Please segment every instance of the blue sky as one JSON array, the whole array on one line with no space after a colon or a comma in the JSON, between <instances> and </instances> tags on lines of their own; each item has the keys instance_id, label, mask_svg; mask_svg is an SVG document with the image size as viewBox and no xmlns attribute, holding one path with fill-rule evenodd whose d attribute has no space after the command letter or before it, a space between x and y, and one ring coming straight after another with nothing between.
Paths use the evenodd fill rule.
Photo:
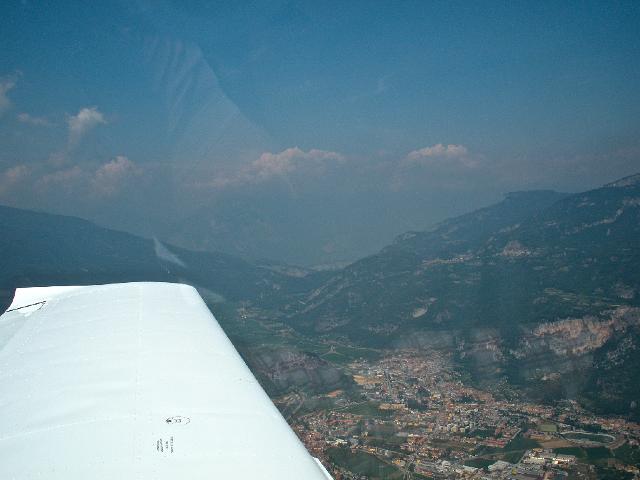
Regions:
<instances>
[{"instance_id":1,"label":"blue sky","mask_svg":"<svg viewBox=\"0 0 640 480\"><path fill-rule=\"evenodd\" d=\"M224 218L233 217L229 204L260 206L252 221L273 226L274 231L292 229L287 213L339 238L349 227L387 241L406 228L422 228L439 219L494 200L506 191L533 188L583 190L640 170L640 4L633 2L150 2L24 2L5 3L1 8L0 105L0 201L7 204L81 215L114 226L169 236L168 217L175 226L200 210L223 204ZM368 223L357 223L372 201L384 212ZM232 224L224 234L234 237Z\"/></svg>"}]
</instances>

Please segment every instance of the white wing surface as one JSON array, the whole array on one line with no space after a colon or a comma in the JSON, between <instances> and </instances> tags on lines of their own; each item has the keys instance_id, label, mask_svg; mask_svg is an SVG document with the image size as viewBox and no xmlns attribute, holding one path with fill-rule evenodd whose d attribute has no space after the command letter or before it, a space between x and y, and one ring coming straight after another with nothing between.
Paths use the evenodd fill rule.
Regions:
<instances>
[{"instance_id":1,"label":"white wing surface","mask_svg":"<svg viewBox=\"0 0 640 480\"><path fill-rule=\"evenodd\" d=\"M158 283L131 283L96 286L18 289L10 309L0 317L0 479L126 480L145 479L331 479L328 473L306 450L270 400L192 286Z\"/></svg>"}]
</instances>

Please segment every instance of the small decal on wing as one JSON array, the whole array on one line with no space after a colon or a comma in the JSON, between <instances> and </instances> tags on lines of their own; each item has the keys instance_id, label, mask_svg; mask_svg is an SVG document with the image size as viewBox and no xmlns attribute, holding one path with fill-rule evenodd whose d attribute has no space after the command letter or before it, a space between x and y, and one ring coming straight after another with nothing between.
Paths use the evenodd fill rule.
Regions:
<instances>
[{"instance_id":1,"label":"small decal on wing","mask_svg":"<svg viewBox=\"0 0 640 480\"><path fill-rule=\"evenodd\" d=\"M169 417L164 421L168 424L175 424L179 425L180 424L184 425L190 423L190 419L189 417L179 416L171 416L173 417Z\"/></svg>"},{"instance_id":2,"label":"small decal on wing","mask_svg":"<svg viewBox=\"0 0 640 480\"><path fill-rule=\"evenodd\" d=\"M174 437L172 436L167 440L161 438L156 441L156 449L158 453L167 454L174 454Z\"/></svg>"}]
</instances>

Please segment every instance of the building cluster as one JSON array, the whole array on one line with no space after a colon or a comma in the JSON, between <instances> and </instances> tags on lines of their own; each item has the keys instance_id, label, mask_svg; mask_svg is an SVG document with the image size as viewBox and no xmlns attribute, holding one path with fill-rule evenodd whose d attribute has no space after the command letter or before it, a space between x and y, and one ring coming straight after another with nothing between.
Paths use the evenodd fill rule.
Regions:
<instances>
[{"instance_id":1,"label":"building cluster","mask_svg":"<svg viewBox=\"0 0 640 480\"><path fill-rule=\"evenodd\" d=\"M403 351L374 362L359 360L348 365L355 387L353 392L334 391L325 397L333 402L331 407L324 406L290 419L294 428L309 450L326 464L338 478L369 478L337 464L331 453L341 448L353 454L366 454L382 465L392 466L405 473L405 478L542 479L563 479L580 472L581 478L595 478L592 468L581 464L575 456L556 452L558 446L568 447L574 445L562 435L568 431L577 431L580 425L596 425L617 442L612 448L628 443L634 446L640 436L640 426L622 419L599 418L585 411L576 402L566 402L556 406L538 405L525 402L498 400L491 393L465 385L444 354L427 356Z\"/></svg>"}]
</instances>

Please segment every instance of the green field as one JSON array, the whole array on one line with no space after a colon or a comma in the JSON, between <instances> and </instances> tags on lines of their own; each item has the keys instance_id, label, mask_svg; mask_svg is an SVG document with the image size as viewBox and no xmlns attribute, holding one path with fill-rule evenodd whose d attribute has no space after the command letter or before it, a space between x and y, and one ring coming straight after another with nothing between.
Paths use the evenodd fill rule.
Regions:
<instances>
[{"instance_id":1,"label":"green field","mask_svg":"<svg viewBox=\"0 0 640 480\"><path fill-rule=\"evenodd\" d=\"M473 458L465 461L464 460L464 465L479 468L484 468L496 462L493 460L486 459L482 458Z\"/></svg>"}]
</instances>

